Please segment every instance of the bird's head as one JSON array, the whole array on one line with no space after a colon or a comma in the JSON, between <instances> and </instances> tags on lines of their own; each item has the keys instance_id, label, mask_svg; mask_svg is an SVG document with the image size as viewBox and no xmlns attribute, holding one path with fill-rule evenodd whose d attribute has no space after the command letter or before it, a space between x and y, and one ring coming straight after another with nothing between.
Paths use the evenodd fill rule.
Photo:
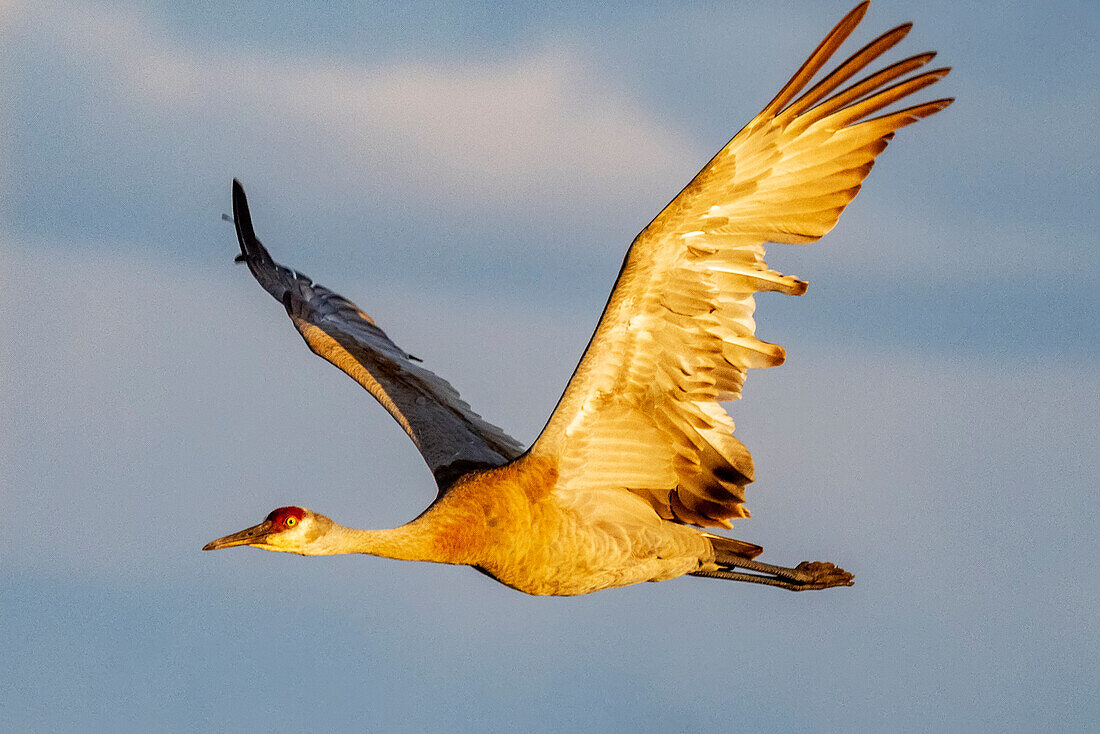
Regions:
<instances>
[{"instance_id":1,"label":"bird's head","mask_svg":"<svg viewBox=\"0 0 1100 734\"><path fill-rule=\"evenodd\" d=\"M212 541L204 546L202 550L213 550L246 545L266 550L312 555L317 553L311 551L315 542L322 538L333 524L329 518L301 507L290 506L279 508L271 512L262 523Z\"/></svg>"}]
</instances>

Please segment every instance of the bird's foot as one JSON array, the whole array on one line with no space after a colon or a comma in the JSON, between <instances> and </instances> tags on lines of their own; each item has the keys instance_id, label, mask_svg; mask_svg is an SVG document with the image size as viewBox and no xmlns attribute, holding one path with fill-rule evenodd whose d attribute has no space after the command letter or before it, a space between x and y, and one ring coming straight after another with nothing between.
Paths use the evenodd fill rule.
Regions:
<instances>
[{"instance_id":1,"label":"bird's foot","mask_svg":"<svg viewBox=\"0 0 1100 734\"><path fill-rule=\"evenodd\" d=\"M695 572L696 575L768 585L793 591L817 590L840 586L853 586L855 576L832 563L824 562L803 562L794 568L772 565L750 559L738 558L736 559L724 559L721 566L717 569Z\"/></svg>"},{"instance_id":2,"label":"bird's foot","mask_svg":"<svg viewBox=\"0 0 1100 734\"><path fill-rule=\"evenodd\" d=\"M812 562L804 561L794 568L790 578L798 585L790 587L794 590L815 590L828 588L836 586L853 586L855 577L850 573L832 563L826 562Z\"/></svg>"}]
</instances>

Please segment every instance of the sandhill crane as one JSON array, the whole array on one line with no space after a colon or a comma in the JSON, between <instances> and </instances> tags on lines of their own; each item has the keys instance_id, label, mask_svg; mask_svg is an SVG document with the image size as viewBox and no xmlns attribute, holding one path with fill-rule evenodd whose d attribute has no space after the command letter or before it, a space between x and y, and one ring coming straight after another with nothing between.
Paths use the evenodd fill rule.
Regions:
<instances>
[{"instance_id":1,"label":"sandhill crane","mask_svg":"<svg viewBox=\"0 0 1100 734\"><path fill-rule=\"evenodd\" d=\"M358 530L301 507L276 508L260 524L208 543L204 551L243 545L305 555L354 553L473 566L506 585L531 594L571 595L691 574L803 590L852 585L852 575L830 563L803 563L791 569L755 561L761 547L699 529L731 526L730 519L748 517L743 489L755 478L750 452L733 435L734 424L719 402L739 399L747 369L777 366L785 360L784 349L755 338L754 292L771 291L801 296L807 283L767 268L763 243L811 243L829 232L897 130L945 108L953 100L941 99L870 117L947 75L946 67L910 75L933 58L934 52L912 56L837 90L905 36L912 25L901 25L873 40L802 93L866 14L866 1L847 14L768 105L726 145L633 241L592 339L541 434L528 449L474 413L451 386L395 345L368 315L344 297L275 262L256 237L242 186L234 180L232 206L241 255L256 280L282 304L310 349L355 379L389 411L420 450L439 487L438 497L420 516L399 528Z\"/></svg>"}]
</instances>

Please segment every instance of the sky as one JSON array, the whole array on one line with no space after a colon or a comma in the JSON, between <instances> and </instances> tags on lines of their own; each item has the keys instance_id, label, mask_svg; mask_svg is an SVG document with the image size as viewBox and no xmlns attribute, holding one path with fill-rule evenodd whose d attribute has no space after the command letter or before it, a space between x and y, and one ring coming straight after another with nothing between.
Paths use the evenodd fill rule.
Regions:
<instances>
[{"instance_id":1,"label":"sky","mask_svg":"<svg viewBox=\"0 0 1100 734\"><path fill-rule=\"evenodd\" d=\"M454 384L477 411L527 444L536 437L585 346L631 238L776 91L851 4L845 2L702 3L540 3L54 2L0 2L0 713L10 731L347 731L1089 731L1100 715L1100 579L1095 570L1100 398L1097 238L1100 8L1090 2L980 4L875 0L849 50L902 21L917 25L888 61L933 48L954 72L923 97L956 96L950 109L899 133L834 231L813 247L771 246L769 264L811 282L805 297L760 296L757 335L787 347L784 367L750 373L743 400L729 406L758 471L735 535L766 547L768 561L832 560L857 574L855 587L803 594L692 577L563 599L526 597L468 569L363 557L302 558L247 549L201 554L204 542L255 523L277 505L302 504L354 527L393 527L417 515L435 494L416 449L366 392L306 350L281 309L233 260L230 180L244 182L258 233L277 259L356 301L402 346Z\"/></svg>"}]
</instances>

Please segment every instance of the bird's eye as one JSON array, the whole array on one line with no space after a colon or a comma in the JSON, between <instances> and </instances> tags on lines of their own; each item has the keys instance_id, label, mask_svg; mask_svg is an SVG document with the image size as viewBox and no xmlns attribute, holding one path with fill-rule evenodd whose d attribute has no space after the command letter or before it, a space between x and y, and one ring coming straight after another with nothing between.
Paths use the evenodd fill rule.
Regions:
<instances>
[{"instance_id":1,"label":"bird's eye","mask_svg":"<svg viewBox=\"0 0 1100 734\"><path fill-rule=\"evenodd\" d=\"M284 520L284 524L288 527L292 527L297 524L297 519L293 517L288 517Z\"/></svg>"}]
</instances>

